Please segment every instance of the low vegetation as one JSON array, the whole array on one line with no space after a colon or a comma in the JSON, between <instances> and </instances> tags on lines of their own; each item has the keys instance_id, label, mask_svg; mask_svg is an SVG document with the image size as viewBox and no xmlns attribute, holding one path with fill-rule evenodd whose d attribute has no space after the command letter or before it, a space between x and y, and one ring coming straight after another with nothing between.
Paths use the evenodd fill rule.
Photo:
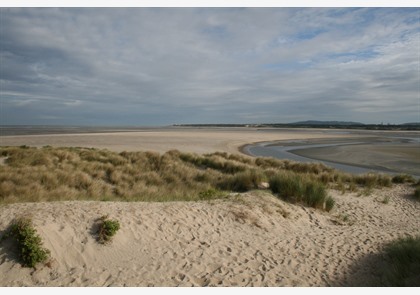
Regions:
<instances>
[{"instance_id":1,"label":"low vegetation","mask_svg":"<svg viewBox=\"0 0 420 295\"><path fill-rule=\"evenodd\" d=\"M280 173L271 177L269 181L269 186L273 193L278 194L283 199L292 203L300 203L307 206L330 211L334 205L334 200L330 197L328 197L325 185L321 181L314 180L307 176L302 176L292 172L287 173Z\"/></svg>"},{"instance_id":2,"label":"low vegetation","mask_svg":"<svg viewBox=\"0 0 420 295\"><path fill-rule=\"evenodd\" d=\"M109 219L108 215L106 215L101 217L96 221L98 221L98 225L97 240L100 244L104 244L109 243L120 228L120 224L119 224L118 220L115 220Z\"/></svg>"},{"instance_id":3,"label":"low vegetation","mask_svg":"<svg viewBox=\"0 0 420 295\"><path fill-rule=\"evenodd\" d=\"M392 178L392 182L395 183L399 184L400 183L413 183L415 182L415 178L414 180L413 176L406 174L398 174L400 175L396 175Z\"/></svg>"},{"instance_id":4,"label":"low vegetation","mask_svg":"<svg viewBox=\"0 0 420 295\"><path fill-rule=\"evenodd\" d=\"M14 238L17 244L18 252L23 266L28 267L35 267L38 263L45 262L49 258L50 252L48 249L44 248L41 238L38 234L32 223L31 219L27 218L19 218L13 222L5 237L10 237Z\"/></svg>"},{"instance_id":5,"label":"low vegetation","mask_svg":"<svg viewBox=\"0 0 420 295\"><path fill-rule=\"evenodd\" d=\"M414 198L418 201L420 201L420 185L417 185L415 188L414 194Z\"/></svg>"},{"instance_id":6,"label":"low vegetation","mask_svg":"<svg viewBox=\"0 0 420 295\"><path fill-rule=\"evenodd\" d=\"M236 154L216 153L201 155L181 152L174 150L161 154L153 152L117 152L87 148L56 148L50 147L36 148L26 147L0 147L0 156L6 159L0 167L0 203L70 200L135 201L170 201L183 200L187 201L216 199L225 197L230 191L243 192L260 188L262 183L270 182L270 189L282 199L330 211L334 205L334 200L327 196L327 188L335 188L344 191L353 191L388 186L401 180L378 174L354 175L343 173L319 163L299 163L268 158L253 158Z\"/></svg>"},{"instance_id":7,"label":"low vegetation","mask_svg":"<svg viewBox=\"0 0 420 295\"><path fill-rule=\"evenodd\" d=\"M415 237L410 237L399 239L387 245L385 249L385 258L388 266L385 269L386 284L395 287L420 287L420 236Z\"/></svg>"}]
</instances>

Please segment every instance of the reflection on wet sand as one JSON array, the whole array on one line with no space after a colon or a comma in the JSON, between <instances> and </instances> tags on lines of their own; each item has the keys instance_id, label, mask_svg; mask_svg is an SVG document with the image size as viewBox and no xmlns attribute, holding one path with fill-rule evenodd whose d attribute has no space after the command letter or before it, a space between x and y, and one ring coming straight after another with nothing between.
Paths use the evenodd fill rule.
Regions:
<instances>
[{"instance_id":1,"label":"reflection on wet sand","mask_svg":"<svg viewBox=\"0 0 420 295\"><path fill-rule=\"evenodd\" d=\"M270 156L278 158L306 162L321 161L330 166L343 171L353 173L365 173L371 171L377 172L398 173L407 173L419 177L420 175L420 144L416 136L410 137L372 137L337 139L320 139L278 142L250 145L244 148L244 152L248 153L255 156Z\"/></svg>"}]
</instances>

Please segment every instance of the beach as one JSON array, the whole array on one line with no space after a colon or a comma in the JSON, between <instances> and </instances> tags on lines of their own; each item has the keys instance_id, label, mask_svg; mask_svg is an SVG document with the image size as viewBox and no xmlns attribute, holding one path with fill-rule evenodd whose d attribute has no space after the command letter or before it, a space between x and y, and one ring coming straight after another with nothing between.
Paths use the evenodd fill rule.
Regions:
<instances>
[{"instance_id":1,"label":"beach","mask_svg":"<svg viewBox=\"0 0 420 295\"><path fill-rule=\"evenodd\" d=\"M23 214L32 217L46 248L51 249L51 261L48 265L34 269L22 267L10 251L10 244L2 248L0 254L0 286L9 286L223 286L374 286L379 284L380 277L377 273L383 262L380 251L384 244L397 238L419 233L419 202L408 199L412 188L402 185L389 189L376 191L369 197L331 191L337 201L337 209L329 213L286 203L265 192L253 192L232 195L229 199L203 202L139 203L111 202L60 202L13 204L0 207L0 231L4 230L12 219ZM98 245L91 232L95 219L104 214L121 221L121 229L109 245ZM388 205L380 202L385 195L390 197Z\"/></svg>"},{"instance_id":2,"label":"beach","mask_svg":"<svg viewBox=\"0 0 420 295\"><path fill-rule=\"evenodd\" d=\"M124 151L153 151L162 153L175 149L183 152L208 153L220 151L222 152L239 153L238 148L243 145L255 142L285 140L308 138L338 138L355 136L348 134L338 134L320 130L310 130L306 129L267 131L254 128L161 128L157 129L148 129L127 132L87 133L45 134L0 136L0 146L18 146L25 145L39 147L47 145L57 147L88 147L106 149L119 152Z\"/></svg>"},{"instance_id":3,"label":"beach","mask_svg":"<svg viewBox=\"0 0 420 295\"><path fill-rule=\"evenodd\" d=\"M278 287L293 286L379 286L383 284L381 271L384 262L382 251L386 244L399 238L420 235L420 203L412 198L414 190L412 184L397 184L380 189L372 189L367 193L329 189L327 193L337 201L335 207L329 212L286 202L275 196L266 187L242 193L233 192L223 199L189 202L129 202L63 201L4 204L0 205L0 235L4 234L14 219L23 216L31 218L47 249L52 252L48 263L32 268L23 267L19 262L12 241L6 239L0 246L0 286L125 286L142 287L207 286L240 287L263 286ZM104 148L114 151L152 151L163 153L173 149L200 154L217 152L240 154L240 147L250 143L288 140L329 139L348 139L357 136L349 133L334 133L323 130L263 131L241 128L236 130L196 129L73 134L4 136L0 138L2 146L27 146L85 147ZM111 242L105 245L97 244L94 231L95 220L104 215L119 220L121 227Z\"/></svg>"}]
</instances>

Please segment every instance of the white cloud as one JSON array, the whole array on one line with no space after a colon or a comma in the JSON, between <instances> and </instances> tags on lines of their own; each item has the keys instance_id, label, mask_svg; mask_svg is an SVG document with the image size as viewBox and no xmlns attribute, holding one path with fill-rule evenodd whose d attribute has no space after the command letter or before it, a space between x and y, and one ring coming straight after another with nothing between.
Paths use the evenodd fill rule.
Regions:
<instances>
[{"instance_id":1,"label":"white cloud","mask_svg":"<svg viewBox=\"0 0 420 295\"><path fill-rule=\"evenodd\" d=\"M322 8L310 9L259 8L253 9L191 9L187 8L167 9L29 9L2 9L3 25L0 41L0 51L4 70L0 72L2 105L17 99L12 93L21 93L21 107L27 107L24 113L15 113L13 123L18 123L23 114L27 118L33 113L34 122L40 122L33 108L34 98L46 113L44 117L56 117L60 107L78 112L90 107L103 110L104 116L96 121L122 125L127 121L148 124L149 114L153 114L153 124L186 121L186 113L194 114L214 123L224 117L237 121L265 119L280 122L307 117L329 119L333 114L347 120L373 122L381 117L391 117L396 122L415 121L417 117L410 110L418 104L419 65L418 54L420 50L418 22L419 8L397 9L326 9ZM109 114L116 113L114 122L109 122Z\"/></svg>"}]
</instances>

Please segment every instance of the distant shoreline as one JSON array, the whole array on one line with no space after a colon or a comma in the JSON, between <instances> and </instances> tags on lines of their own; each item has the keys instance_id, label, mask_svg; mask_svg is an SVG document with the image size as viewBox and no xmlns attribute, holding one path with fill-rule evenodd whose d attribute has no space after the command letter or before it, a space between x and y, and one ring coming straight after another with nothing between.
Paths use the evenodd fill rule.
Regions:
<instances>
[{"instance_id":1,"label":"distant shoreline","mask_svg":"<svg viewBox=\"0 0 420 295\"><path fill-rule=\"evenodd\" d=\"M350 122L322 121L308 121L304 122L291 123L255 124L178 124L158 126L99 126L55 125L0 125L0 136L26 135L57 134L100 133L127 132L142 132L160 130L168 130L197 129L203 128L210 129L223 129L238 128L245 129L282 130L293 129L291 130L304 129L343 130L347 130L355 132L360 131L420 131L420 123L392 124L366 124Z\"/></svg>"},{"instance_id":2,"label":"distant shoreline","mask_svg":"<svg viewBox=\"0 0 420 295\"><path fill-rule=\"evenodd\" d=\"M103 126L36 126L24 125L20 126L14 125L12 126L0 126L0 136L33 135L49 135L72 134L101 133L128 132L144 132L156 130L170 128L168 127L128 127L130 126L125 127L109 126L111 127Z\"/></svg>"}]
</instances>

